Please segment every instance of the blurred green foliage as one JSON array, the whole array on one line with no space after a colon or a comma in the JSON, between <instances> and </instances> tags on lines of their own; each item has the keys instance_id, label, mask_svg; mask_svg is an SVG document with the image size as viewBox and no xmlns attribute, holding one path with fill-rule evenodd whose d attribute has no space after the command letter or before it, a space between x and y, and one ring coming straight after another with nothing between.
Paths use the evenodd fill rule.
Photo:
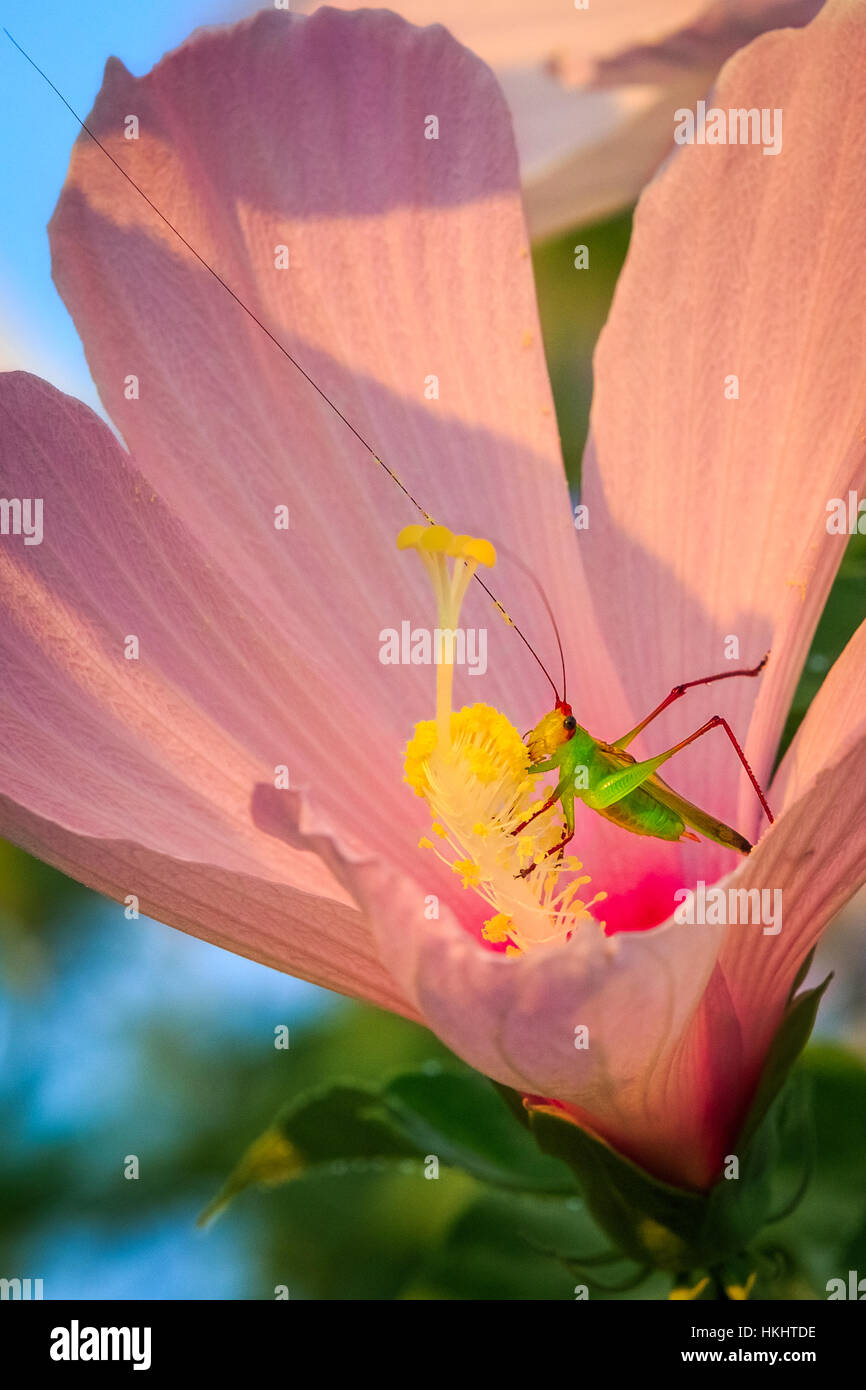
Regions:
<instances>
[{"instance_id":1,"label":"blurred green foliage","mask_svg":"<svg viewBox=\"0 0 866 1390\"><path fill-rule=\"evenodd\" d=\"M813 639L808 658L798 684L780 744L779 757L783 755L827 673L859 626L866 618L866 535L857 534L849 538L844 556Z\"/></svg>"},{"instance_id":2,"label":"blurred green foliage","mask_svg":"<svg viewBox=\"0 0 866 1390\"><path fill-rule=\"evenodd\" d=\"M545 353L554 396L567 474L573 490L579 487L582 455L587 436L592 392L592 352L609 312L612 296L628 249L632 220L630 212L547 241L533 248L533 263ZM576 248L585 245L589 252L589 270L577 270L574 265Z\"/></svg>"}]
</instances>

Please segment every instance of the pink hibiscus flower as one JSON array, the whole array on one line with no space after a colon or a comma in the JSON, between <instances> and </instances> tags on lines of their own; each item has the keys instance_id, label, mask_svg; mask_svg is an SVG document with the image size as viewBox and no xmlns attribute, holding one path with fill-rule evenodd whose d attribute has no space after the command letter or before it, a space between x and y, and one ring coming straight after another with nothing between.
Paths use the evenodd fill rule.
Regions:
<instances>
[{"instance_id":1,"label":"pink hibiscus flower","mask_svg":"<svg viewBox=\"0 0 866 1390\"><path fill-rule=\"evenodd\" d=\"M0 541L0 833L104 893L229 949L424 1022L470 1064L523 1093L556 1099L596 1132L661 1176L700 1187L712 1179L748 1104L797 970L827 923L866 877L864 628L830 672L769 789L777 819L747 860L715 845L638 839L588 813L579 817L574 847L604 901L607 934L588 917L565 939L511 957L481 938L489 906L418 842L430 826L426 805L403 784L403 754L413 723L434 713L431 668L381 664L379 633L432 612L423 568L393 544L412 509L351 433L84 135L51 226L55 279L80 331L101 397L129 450L85 407L25 373L0 376L2 495L44 500L43 542ZM610 740L634 725L676 682L717 669L732 634L747 664L773 649L765 675L689 694L642 736L639 757L669 746L718 710L740 734L759 779L768 780L786 709L845 542L827 530L827 501L861 487L865 469L861 188L866 23L858 6L832 0L810 27L761 37L722 71L716 105L784 110L784 153L765 159L760 146L690 146L679 151L641 200L630 254L596 358L596 396L583 484L590 528L575 533L541 345L508 111L491 72L440 28L419 30L386 13L263 14L235 28L202 32L140 80L111 60L90 124L131 176L296 357L440 522L506 544L541 580L562 625L571 701L582 725ZM667 770L675 787L755 840L761 811L726 739L711 733ZM551 705L545 680L511 630L494 625L484 680L458 675L460 698L481 698L525 730ZM783 891L784 928L680 926L671 920L675 890L733 873L732 885ZM504 555L493 587L539 648L552 639L538 596ZM473 585L465 621L484 626L491 610ZM128 115L138 116L140 139L123 138ZM438 115L439 140L424 138L429 114ZM575 1027L588 1028L591 1046L575 1049Z\"/></svg>"}]
</instances>

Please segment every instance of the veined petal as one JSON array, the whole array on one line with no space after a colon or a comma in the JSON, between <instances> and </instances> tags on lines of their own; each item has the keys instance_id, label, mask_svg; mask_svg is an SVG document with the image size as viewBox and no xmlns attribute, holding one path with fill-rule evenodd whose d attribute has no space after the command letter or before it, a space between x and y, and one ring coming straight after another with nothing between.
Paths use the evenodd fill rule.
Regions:
<instances>
[{"instance_id":1,"label":"veined petal","mask_svg":"<svg viewBox=\"0 0 866 1390\"><path fill-rule=\"evenodd\" d=\"M701 1126L716 1168L730 1150L762 1069L770 1042L781 1021L797 970L834 916L866 880L866 788L862 774L866 745L866 627L864 623L829 673L791 745L771 789L781 816L738 871L719 885L739 917L725 928L718 966L670 1070L670 1094ZM754 921L754 907L741 895L761 893L760 922Z\"/></svg>"},{"instance_id":2,"label":"veined petal","mask_svg":"<svg viewBox=\"0 0 866 1390\"><path fill-rule=\"evenodd\" d=\"M704 0L696 5L684 0L681 5L671 6L671 14L653 30L622 35L618 44L608 43L604 51L595 50L585 81L605 85L635 82L666 82L688 70L713 75L727 58L768 30L804 26L817 14L825 0ZM647 27L656 7L640 5ZM638 9L639 0L633 0L632 9Z\"/></svg>"},{"instance_id":3,"label":"veined petal","mask_svg":"<svg viewBox=\"0 0 866 1390\"><path fill-rule=\"evenodd\" d=\"M782 1019L796 971L829 922L866 879L866 789L862 775L866 736L862 722L859 737L835 765L820 771L807 789L784 813L738 871L719 886L729 895L757 890L767 894L768 926L740 920L726 927L718 973L683 1041L670 1073L670 1090L678 1107L691 1112L709 1140L714 1172L737 1134L761 1072L771 1040Z\"/></svg>"},{"instance_id":4,"label":"veined petal","mask_svg":"<svg viewBox=\"0 0 866 1390\"><path fill-rule=\"evenodd\" d=\"M766 156L757 144L694 144L681 149L641 199L629 255L596 356L596 393L583 499L590 507L591 527L581 538L599 618L625 689L628 708L617 713L623 729L678 682L727 667L728 638L737 639L740 661L750 665L772 648L770 663L762 677L695 692L652 726L631 751L662 749L719 711L740 735L759 780L766 780L802 661L842 553L843 539L827 532L827 502L864 483L866 366L859 346L866 332L866 286L858 269L866 247L858 173L866 155L862 66L866 49L866 15L861 7L833 0L807 29L767 34L729 61L710 101L718 109L753 108L782 112L782 153ZM761 811L726 739L714 732L668 767L673 786L752 837L761 829ZM707 880L729 867L718 851L683 851L684 882L698 869ZM618 718L609 698L595 720Z\"/></svg>"},{"instance_id":5,"label":"veined petal","mask_svg":"<svg viewBox=\"0 0 866 1390\"><path fill-rule=\"evenodd\" d=\"M119 162L298 360L437 521L508 544L530 563L559 612L589 609L575 561L574 534L540 336L508 112L490 71L438 27L420 31L387 13L322 11L309 19L271 10L231 29L203 31L140 80L112 60L90 122ZM343 423L90 143L80 139L51 229L55 277L81 333L101 396L144 472L217 569L224 569L293 659L278 695L294 718L296 755L320 762L315 795L331 822L391 858L415 849L419 823L399 808L402 752L411 724L429 703L434 673L426 666L382 667L380 631L422 621L429 610L423 581L394 549L393 535L419 514ZM459 672L460 696L489 700L526 728L552 698L532 659L478 591L467 601L466 625L489 628L488 676L470 680ZM545 611L523 575L503 559L495 590L553 664L556 652ZM274 531L276 505L290 509L290 531ZM140 139L124 140L124 117L138 115ZM139 399L126 399L126 375L139 378ZM581 619L579 641L603 645Z\"/></svg>"},{"instance_id":6,"label":"veined petal","mask_svg":"<svg viewBox=\"0 0 866 1390\"><path fill-rule=\"evenodd\" d=\"M279 696L294 658L242 598L238 586L203 557L195 541L144 481L109 430L89 409L32 376L0 374L0 494L41 503L40 528L4 535L0 553L0 834L120 901L134 894L141 910L238 952L324 985L402 1010L407 1007L380 962L361 915L351 897L314 854L278 844L253 824L252 799L257 783L268 781L276 797L275 771L287 766L290 787L303 787L313 776L294 744L294 723L304 711L289 712Z\"/></svg>"},{"instance_id":7,"label":"veined petal","mask_svg":"<svg viewBox=\"0 0 866 1390\"><path fill-rule=\"evenodd\" d=\"M759 884L780 890L784 911L782 930L776 936L729 931L720 957L736 1010L748 1024L753 1047L760 1050L786 997L786 987L830 920L866 880L866 785L862 773L866 742L866 622L853 637L825 679L787 753L771 789L783 812L780 821L731 881L739 888Z\"/></svg>"},{"instance_id":8,"label":"veined petal","mask_svg":"<svg viewBox=\"0 0 866 1390\"><path fill-rule=\"evenodd\" d=\"M714 6L711 0L655 0L649 5L642 0L608 0L579 11L571 1L565 6L558 0L478 0L470 7L457 0L400 0L394 9L414 24L440 23L493 67L504 71L525 63L548 64L559 55L582 55L586 64L599 62L639 43L648 43L680 31ZM314 0L300 0L298 8L304 11L315 9ZM763 10L775 9L780 0L764 0ZM337 9L351 9L350 0L337 0Z\"/></svg>"},{"instance_id":9,"label":"veined petal","mask_svg":"<svg viewBox=\"0 0 866 1390\"><path fill-rule=\"evenodd\" d=\"M709 1157L699 1119L670 1094L669 1078L682 1036L696 1012L715 964L722 929L710 927L667 927L610 940L590 927L580 927L568 945L537 949L521 957L508 957L488 951L467 933L446 905L437 920L429 921L428 884L404 878L383 865L366 863L350 869L347 878L374 925L381 955L426 1022L459 1056L494 1079L522 1091L576 1106L581 1121L666 1178L697 1184L705 1180Z\"/></svg>"},{"instance_id":10,"label":"veined petal","mask_svg":"<svg viewBox=\"0 0 866 1390\"><path fill-rule=\"evenodd\" d=\"M535 237L544 237L612 211L634 201L671 146L675 110L704 96L726 57L768 28L806 24L820 7L821 0L615 0L600 0L580 9L564 0L441 0L403 0L393 8L416 24L440 22L496 70L513 116L530 232ZM308 12L316 9L316 0L300 0L298 8ZM337 0L338 9L357 9L355 0Z\"/></svg>"},{"instance_id":11,"label":"veined petal","mask_svg":"<svg viewBox=\"0 0 866 1390\"><path fill-rule=\"evenodd\" d=\"M866 621L860 626L828 673L795 735L772 784L773 795L782 810L791 806L806 793L810 785L819 774L837 765L866 732Z\"/></svg>"}]
</instances>

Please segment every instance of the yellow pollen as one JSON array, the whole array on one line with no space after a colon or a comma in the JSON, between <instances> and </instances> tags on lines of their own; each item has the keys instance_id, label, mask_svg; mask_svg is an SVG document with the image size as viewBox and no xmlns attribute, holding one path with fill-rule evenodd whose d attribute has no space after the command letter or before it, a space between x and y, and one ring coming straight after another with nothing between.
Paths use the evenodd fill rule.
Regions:
<instances>
[{"instance_id":1,"label":"yellow pollen","mask_svg":"<svg viewBox=\"0 0 866 1390\"><path fill-rule=\"evenodd\" d=\"M436 717L416 724L405 753L405 780L417 795L426 799L432 816L431 839L424 835L419 844L432 850L491 911L481 931L490 944L505 945L507 955L518 955L538 945L566 942L578 926L590 921L593 930L604 929L588 912L601 895L587 900L580 893L589 880L578 857L550 856L563 837L564 819L560 804L545 805L551 788L529 771L530 753L512 722L493 706L480 703L452 709L453 650L436 668ZM399 549L415 549L429 575L437 605L437 627L456 630L466 590L479 564L494 565L496 552L490 542L431 524L406 526L397 539ZM509 620L501 604L496 607Z\"/></svg>"},{"instance_id":2,"label":"yellow pollen","mask_svg":"<svg viewBox=\"0 0 866 1390\"><path fill-rule=\"evenodd\" d=\"M403 528L397 539L397 546L400 550L413 548L422 553L472 561L492 568L496 561L495 547L485 539L462 534L456 535L446 526L412 524Z\"/></svg>"},{"instance_id":3,"label":"yellow pollen","mask_svg":"<svg viewBox=\"0 0 866 1390\"><path fill-rule=\"evenodd\" d=\"M492 943L501 943L506 942L513 927L512 919L504 914L500 913L485 921L482 935Z\"/></svg>"},{"instance_id":4,"label":"yellow pollen","mask_svg":"<svg viewBox=\"0 0 866 1390\"><path fill-rule=\"evenodd\" d=\"M479 865L472 860L468 860L457 861L452 864L452 871L462 877L463 887L474 886L478 884L479 870Z\"/></svg>"}]
</instances>

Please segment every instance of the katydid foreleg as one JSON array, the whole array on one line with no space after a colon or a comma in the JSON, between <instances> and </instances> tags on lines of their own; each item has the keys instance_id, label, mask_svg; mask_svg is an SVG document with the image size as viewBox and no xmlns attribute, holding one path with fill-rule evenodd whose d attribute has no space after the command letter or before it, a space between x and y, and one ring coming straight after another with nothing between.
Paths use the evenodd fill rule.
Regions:
<instances>
[{"instance_id":1,"label":"katydid foreleg","mask_svg":"<svg viewBox=\"0 0 866 1390\"><path fill-rule=\"evenodd\" d=\"M540 815L549 810L554 806L557 800L555 792L548 799L548 800L523 822L516 826L512 832L515 836L520 833L534 820Z\"/></svg>"},{"instance_id":2,"label":"katydid foreleg","mask_svg":"<svg viewBox=\"0 0 866 1390\"><path fill-rule=\"evenodd\" d=\"M513 833L517 833L544 811L550 809L557 801L561 801L565 820L565 826L560 840L543 854L539 860L535 860L519 872L518 877L527 877L535 868L538 863L562 852L575 834L575 823L574 806L575 796L573 773L569 769L563 776L545 804Z\"/></svg>"}]
</instances>

